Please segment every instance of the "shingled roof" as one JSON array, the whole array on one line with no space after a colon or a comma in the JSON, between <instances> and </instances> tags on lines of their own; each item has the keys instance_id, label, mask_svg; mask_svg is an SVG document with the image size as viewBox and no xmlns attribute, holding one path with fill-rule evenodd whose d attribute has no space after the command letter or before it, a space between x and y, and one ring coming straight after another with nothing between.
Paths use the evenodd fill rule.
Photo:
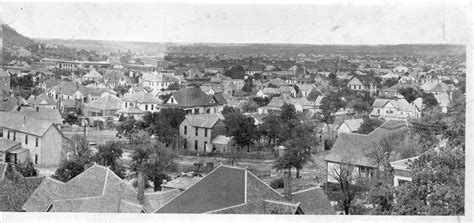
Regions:
<instances>
[{"instance_id":1,"label":"shingled roof","mask_svg":"<svg viewBox=\"0 0 474 223\"><path fill-rule=\"evenodd\" d=\"M311 215L335 215L336 213L334 209L331 205L330 202L324 192L323 188L319 187L315 187L303 190L292 193L292 199L296 201L300 202L300 207L304 210L304 214Z\"/></svg>"},{"instance_id":2,"label":"shingled roof","mask_svg":"<svg viewBox=\"0 0 474 223\"><path fill-rule=\"evenodd\" d=\"M367 153L370 152L374 145L379 142L384 138L394 134L402 133L408 130L407 121L389 120L367 135L354 133L341 133L336 140L331 150L331 153L327 155L324 159L326 161L340 163L351 162L351 164L355 165L371 167L375 167L374 163L367 157Z\"/></svg>"},{"instance_id":3,"label":"shingled roof","mask_svg":"<svg viewBox=\"0 0 474 223\"><path fill-rule=\"evenodd\" d=\"M242 168L226 166L221 165L214 170L205 177L180 194L156 211L156 213L202 213L225 214L288 214L305 213L305 210L301 209L300 202L294 199L290 201L285 198L249 171Z\"/></svg>"},{"instance_id":4,"label":"shingled roof","mask_svg":"<svg viewBox=\"0 0 474 223\"><path fill-rule=\"evenodd\" d=\"M122 105L122 100L119 98L113 95L108 95L103 97L102 97L95 101L93 101L85 105L85 107L100 110L117 110L121 109Z\"/></svg>"},{"instance_id":5,"label":"shingled roof","mask_svg":"<svg viewBox=\"0 0 474 223\"><path fill-rule=\"evenodd\" d=\"M207 114L202 114L192 115L188 115L184 118L193 126L196 127L207 128L211 128L220 120L224 120L224 118L222 114L220 113L211 113Z\"/></svg>"},{"instance_id":6,"label":"shingled roof","mask_svg":"<svg viewBox=\"0 0 474 223\"><path fill-rule=\"evenodd\" d=\"M49 121L40 120L23 115L5 112L0 112L0 126L10 129L14 129L14 130L27 133L38 136L43 136L49 128L54 127L53 123Z\"/></svg>"},{"instance_id":7,"label":"shingled roof","mask_svg":"<svg viewBox=\"0 0 474 223\"><path fill-rule=\"evenodd\" d=\"M173 103L169 103L171 98L174 98L178 104L174 106L184 107L203 106L218 105L222 105L226 103L224 98L220 94L216 94L212 96L205 93L198 87L191 87L189 88L183 88L178 91L172 92L170 97L165 100L164 104L167 104L173 106Z\"/></svg>"},{"instance_id":8,"label":"shingled roof","mask_svg":"<svg viewBox=\"0 0 474 223\"><path fill-rule=\"evenodd\" d=\"M32 95L27 99L27 103L33 105L38 105L36 106L43 105L56 105L56 102L50 97L44 94L37 95L39 96Z\"/></svg>"}]
</instances>

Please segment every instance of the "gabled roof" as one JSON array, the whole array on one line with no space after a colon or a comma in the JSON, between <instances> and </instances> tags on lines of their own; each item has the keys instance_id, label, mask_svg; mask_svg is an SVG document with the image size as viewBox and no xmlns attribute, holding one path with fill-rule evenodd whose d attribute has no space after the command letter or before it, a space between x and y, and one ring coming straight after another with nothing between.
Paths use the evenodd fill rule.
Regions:
<instances>
[{"instance_id":1,"label":"gabled roof","mask_svg":"<svg viewBox=\"0 0 474 223\"><path fill-rule=\"evenodd\" d=\"M359 79L363 84L368 85L375 82L373 78L371 76L367 75L356 75L352 76L349 80L349 81L355 78Z\"/></svg>"},{"instance_id":2,"label":"gabled roof","mask_svg":"<svg viewBox=\"0 0 474 223\"><path fill-rule=\"evenodd\" d=\"M77 176L66 183L61 182L48 177L35 191L23 206L24 210L31 212L43 212L51 209L57 212L115 212L126 211L141 212L142 209L136 197L137 193L132 187L122 180L109 169L105 167L95 164ZM127 207L121 207L124 203Z\"/></svg>"},{"instance_id":3,"label":"gabled roof","mask_svg":"<svg viewBox=\"0 0 474 223\"><path fill-rule=\"evenodd\" d=\"M35 190L41 184L45 177L24 177L19 173L11 165L9 169L8 164L0 161L0 188L2 188L0 192L0 212L17 212L22 211L21 207ZM14 200L14 203L10 203L11 200Z\"/></svg>"},{"instance_id":4,"label":"gabled roof","mask_svg":"<svg viewBox=\"0 0 474 223\"><path fill-rule=\"evenodd\" d=\"M99 98L98 100L94 101L91 102L85 105L85 107L100 110L117 110L121 109L122 105L122 100L115 96L111 95L107 95L107 96Z\"/></svg>"},{"instance_id":5,"label":"gabled roof","mask_svg":"<svg viewBox=\"0 0 474 223\"><path fill-rule=\"evenodd\" d=\"M23 106L20 111L17 111L11 112L33 118L39 120L47 121L52 123L55 124L62 124L64 119L63 118L60 113L58 109L54 109L45 107L39 107L35 108L31 107L27 107Z\"/></svg>"},{"instance_id":6,"label":"gabled roof","mask_svg":"<svg viewBox=\"0 0 474 223\"><path fill-rule=\"evenodd\" d=\"M341 125L346 124L348 128L352 131L357 131L362 123L363 123L363 119L346 119L348 120L344 120L340 125L339 123L338 129Z\"/></svg>"},{"instance_id":7,"label":"gabled roof","mask_svg":"<svg viewBox=\"0 0 474 223\"><path fill-rule=\"evenodd\" d=\"M43 136L48 130L50 127L54 126L52 122L43 120L39 120L34 118L23 115L5 112L0 112L0 126L18 131L27 133L38 136Z\"/></svg>"},{"instance_id":8,"label":"gabled roof","mask_svg":"<svg viewBox=\"0 0 474 223\"><path fill-rule=\"evenodd\" d=\"M170 181L169 181L162 185L162 187L173 188L182 190L186 190L187 189L202 179L202 177L198 176L191 176L191 177L184 175L185 176L182 175L178 177Z\"/></svg>"},{"instance_id":9,"label":"gabled roof","mask_svg":"<svg viewBox=\"0 0 474 223\"><path fill-rule=\"evenodd\" d=\"M0 152L4 152L8 151L13 148L20 145L22 143L15 141L4 138L0 138ZM1 175L2 171L0 167L0 181L1 179Z\"/></svg>"},{"instance_id":10,"label":"gabled roof","mask_svg":"<svg viewBox=\"0 0 474 223\"><path fill-rule=\"evenodd\" d=\"M84 75L84 78L92 78L96 79L104 77L101 74L95 70L93 70L88 73L89 74Z\"/></svg>"},{"instance_id":11,"label":"gabled roof","mask_svg":"<svg viewBox=\"0 0 474 223\"><path fill-rule=\"evenodd\" d=\"M27 103L29 104L36 105L56 105L56 103L54 100L43 93L37 96L32 95L27 99Z\"/></svg>"},{"instance_id":12,"label":"gabled roof","mask_svg":"<svg viewBox=\"0 0 474 223\"><path fill-rule=\"evenodd\" d=\"M212 113L206 114L208 113L204 114L188 115L184 118L194 127L207 128L211 128L220 120L224 120L223 114L219 113Z\"/></svg>"},{"instance_id":13,"label":"gabled roof","mask_svg":"<svg viewBox=\"0 0 474 223\"><path fill-rule=\"evenodd\" d=\"M129 102L148 103L160 103L163 101L158 98L153 96L153 94L141 91L133 93L126 93L124 99L123 97L123 101Z\"/></svg>"},{"instance_id":14,"label":"gabled roof","mask_svg":"<svg viewBox=\"0 0 474 223\"><path fill-rule=\"evenodd\" d=\"M174 92L171 93L171 97L167 98L164 102L164 104L167 104L173 106L173 105L168 103L168 102L172 96L177 102L179 104L174 106L188 107L189 106L204 106L219 105L223 105L222 100L219 100L215 95L213 96L208 95L201 90L200 88L195 87L191 87L189 88L183 88L178 91Z\"/></svg>"},{"instance_id":15,"label":"gabled roof","mask_svg":"<svg viewBox=\"0 0 474 223\"><path fill-rule=\"evenodd\" d=\"M389 120L377 128L367 135L352 133L341 133L336 140L331 150L331 153L326 156L324 160L326 161L342 163L349 162L354 165L373 167L374 163L368 158L367 153L371 151L374 145L386 137L395 134L402 133L408 130L407 121Z\"/></svg>"},{"instance_id":16,"label":"gabled roof","mask_svg":"<svg viewBox=\"0 0 474 223\"><path fill-rule=\"evenodd\" d=\"M413 111L415 110L415 106L409 103L404 99L384 99L376 98L372 106L374 108L380 108L384 107L387 103L391 103L395 108L401 111Z\"/></svg>"},{"instance_id":17,"label":"gabled roof","mask_svg":"<svg viewBox=\"0 0 474 223\"><path fill-rule=\"evenodd\" d=\"M300 202L300 206L304 213L304 214L331 215L335 215L336 213L334 209L331 205L325 193L323 188L319 187L315 187L292 193L292 200Z\"/></svg>"},{"instance_id":18,"label":"gabled roof","mask_svg":"<svg viewBox=\"0 0 474 223\"><path fill-rule=\"evenodd\" d=\"M121 109L117 111L117 113L130 114L143 114L144 112L139 109L139 108L131 106L129 106L125 108L121 108Z\"/></svg>"},{"instance_id":19,"label":"gabled roof","mask_svg":"<svg viewBox=\"0 0 474 223\"><path fill-rule=\"evenodd\" d=\"M153 213L179 194L182 192L178 189L172 189L174 190L163 191L151 193L145 193L145 209L147 213Z\"/></svg>"},{"instance_id":20,"label":"gabled roof","mask_svg":"<svg viewBox=\"0 0 474 223\"><path fill-rule=\"evenodd\" d=\"M286 103L291 104L298 104L304 106L302 107L308 106L312 106L306 98L294 98L287 95L280 95L282 96L272 98L272 99L268 105L266 106L271 107L276 107L280 108L282 106Z\"/></svg>"}]
</instances>

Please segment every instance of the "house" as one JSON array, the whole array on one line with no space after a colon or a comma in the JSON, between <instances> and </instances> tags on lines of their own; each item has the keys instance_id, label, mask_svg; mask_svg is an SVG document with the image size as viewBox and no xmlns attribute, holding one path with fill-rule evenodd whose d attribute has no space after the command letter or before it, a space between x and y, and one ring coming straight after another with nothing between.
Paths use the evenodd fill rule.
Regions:
<instances>
[{"instance_id":1,"label":"house","mask_svg":"<svg viewBox=\"0 0 474 223\"><path fill-rule=\"evenodd\" d=\"M86 100L83 102L92 102L100 99L101 98L109 95L114 96L116 95L115 92L105 88L90 88L86 87L85 90Z\"/></svg>"},{"instance_id":2,"label":"house","mask_svg":"<svg viewBox=\"0 0 474 223\"><path fill-rule=\"evenodd\" d=\"M454 90L454 87L451 86L444 83L435 83L427 82L420 87L423 91L427 93L431 93L435 95L435 96L439 94L446 93L448 94L451 99L452 95L452 94Z\"/></svg>"},{"instance_id":3,"label":"house","mask_svg":"<svg viewBox=\"0 0 474 223\"><path fill-rule=\"evenodd\" d=\"M284 196L277 192L247 169L221 165L212 171L206 176L161 207L154 213L192 213L196 214L200 213L215 214L309 214L326 215L335 214L334 210L324 194L321 188L314 188L303 191L292 193L291 186L286 187ZM287 182L291 182L290 178Z\"/></svg>"},{"instance_id":4,"label":"house","mask_svg":"<svg viewBox=\"0 0 474 223\"><path fill-rule=\"evenodd\" d=\"M145 92L141 91L143 92L127 93L124 95L122 108L136 107L137 108L143 112L152 112L159 111L159 107L162 103L163 101L162 100L158 98L153 96L153 94Z\"/></svg>"},{"instance_id":5,"label":"house","mask_svg":"<svg viewBox=\"0 0 474 223\"><path fill-rule=\"evenodd\" d=\"M336 129L338 133L337 133L338 135L342 133L353 133L358 132L358 130L363 122L363 119L346 119L348 120L343 120L338 126Z\"/></svg>"},{"instance_id":6,"label":"house","mask_svg":"<svg viewBox=\"0 0 474 223\"><path fill-rule=\"evenodd\" d=\"M315 87L313 84L299 84L301 85L297 85L297 86L299 90L299 92L301 96L306 98Z\"/></svg>"},{"instance_id":7,"label":"house","mask_svg":"<svg viewBox=\"0 0 474 223\"><path fill-rule=\"evenodd\" d=\"M11 142L4 142L5 144L14 146L15 142L20 142L22 147L7 151L5 160L16 164L31 160L35 165L46 166L58 166L62 160L63 156L63 143L65 138L60 130L52 122L30 118L32 117L12 113L0 112L0 136L5 140L13 141Z\"/></svg>"},{"instance_id":8,"label":"house","mask_svg":"<svg viewBox=\"0 0 474 223\"><path fill-rule=\"evenodd\" d=\"M82 102L86 101L87 89L83 86L81 85L77 82L75 83L67 81L63 81L58 84L52 87L47 91L47 95L52 98L56 101L63 100L76 100Z\"/></svg>"},{"instance_id":9,"label":"house","mask_svg":"<svg viewBox=\"0 0 474 223\"><path fill-rule=\"evenodd\" d=\"M184 120L180 123L179 130L180 136L184 138L185 142L183 146L185 150L201 152L209 152L213 151L212 141L219 135L225 134L226 129L223 121L224 117L219 113L212 113L208 114L186 115Z\"/></svg>"},{"instance_id":10,"label":"house","mask_svg":"<svg viewBox=\"0 0 474 223\"><path fill-rule=\"evenodd\" d=\"M368 134L344 133L339 134L330 152L324 159L326 163L327 173L327 182L337 183L337 181L334 177L335 175L334 171L336 171L340 168L341 164L350 164L354 166L353 173L354 176L368 177L372 177L374 168L377 168L376 164L370 158L368 155L376 145L378 143L385 138L395 134L402 134L408 131L407 121L389 120Z\"/></svg>"},{"instance_id":11,"label":"house","mask_svg":"<svg viewBox=\"0 0 474 223\"><path fill-rule=\"evenodd\" d=\"M10 76L5 70L1 69L0 70L0 96L9 96L10 94Z\"/></svg>"},{"instance_id":12,"label":"house","mask_svg":"<svg viewBox=\"0 0 474 223\"><path fill-rule=\"evenodd\" d=\"M294 105L297 112L313 112L314 108L309 101L305 98L294 98L287 95L282 95L278 97L273 97L269 104L265 106L258 108L258 114L262 114L277 113L281 111L281 107L286 103Z\"/></svg>"},{"instance_id":13,"label":"house","mask_svg":"<svg viewBox=\"0 0 474 223\"><path fill-rule=\"evenodd\" d=\"M396 161L392 162L390 162L390 165L393 169L393 176L394 174L393 180L393 184L396 188L397 187L408 182L412 181L411 171L409 168L410 163L419 158L419 156L415 156L417 157L413 157Z\"/></svg>"},{"instance_id":14,"label":"house","mask_svg":"<svg viewBox=\"0 0 474 223\"><path fill-rule=\"evenodd\" d=\"M405 99L384 99L376 98L372 105L373 109L369 116L379 118L390 120L388 119L398 119L417 118L421 117L421 108L420 108L413 104L408 103Z\"/></svg>"},{"instance_id":15,"label":"house","mask_svg":"<svg viewBox=\"0 0 474 223\"><path fill-rule=\"evenodd\" d=\"M296 97L297 92L296 91L294 87L292 86L282 86L277 90L279 90L279 94L285 94L289 95L293 97Z\"/></svg>"},{"instance_id":16,"label":"house","mask_svg":"<svg viewBox=\"0 0 474 223\"><path fill-rule=\"evenodd\" d=\"M348 84L347 82L347 87L352 90L357 91L369 92L371 94L375 94L378 90L375 80L371 77L367 75L355 75L351 78L350 78Z\"/></svg>"},{"instance_id":17,"label":"house","mask_svg":"<svg viewBox=\"0 0 474 223\"><path fill-rule=\"evenodd\" d=\"M92 81L97 82L101 80L103 80L103 76L98 72L95 70L91 70L90 72L83 76L83 80L86 81Z\"/></svg>"},{"instance_id":18,"label":"house","mask_svg":"<svg viewBox=\"0 0 474 223\"><path fill-rule=\"evenodd\" d=\"M23 209L28 212L76 212L99 213L140 213L153 212L180 193L177 189L165 192L149 193L143 193L141 197L138 192L129 184L125 181L121 179L112 171L107 167L95 164L77 176L65 183L48 177L38 187L29 198L23 206Z\"/></svg>"},{"instance_id":19,"label":"house","mask_svg":"<svg viewBox=\"0 0 474 223\"><path fill-rule=\"evenodd\" d=\"M405 73L409 72L409 69L407 67L403 66L398 66L394 68L393 71L393 72L398 73Z\"/></svg>"},{"instance_id":20,"label":"house","mask_svg":"<svg viewBox=\"0 0 474 223\"><path fill-rule=\"evenodd\" d=\"M381 94L388 97L403 97L399 92L400 89L407 88L411 88L417 91L420 89L417 85L408 83L396 83L396 84L390 87L380 90L380 94Z\"/></svg>"},{"instance_id":21,"label":"house","mask_svg":"<svg viewBox=\"0 0 474 223\"><path fill-rule=\"evenodd\" d=\"M447 113L451 103L450 96L449 97L448 93L443 93L435 95L436 101L437 99L438 104L441 108L441 110L443 113Z\"/></svg>"},{"instance_id":22,"label":"house","mask_svg":"<svg viewBox=\"0 0 474 223\"><path fill-rule=\"evenodd\" d=\"M258 73L259 74L263 73L265 66L260 64L253 63L245 70L245 74L249 76L253 76Z\"/></svg>"},{"instance_id":23,"label":"house","mask_svg":"<svg viewBox=\"0 0 474 223\"><path fill-rule=\"evenodd\" d=\"M49 97L45 94L41 94L37 96L33 95L32 95L26 100L27 104L31 106L36 108L37 107L42 108L57 109L57 104L53 99Z\"/></svg>"},{"instance_id":24,"label":"house","mask_svg":"<svg viewBox=\"0 0 474 223\"><path fill-rule=\"evenodd\" d=\"M19 112L18 110L11 112L17 114L22 115L33 118L38 120L42 120L50 122L59 127L63 124L64 119L61 115L58 109L53 109L46 107L37 107L21 106Z\"/></svg>"},{"instance_id":25,"label":"house","mask_svg":"<svg viewBox=\"0 0 474 223\"><path fill-rule=\"evenodd\" d=\"M223 153L230 152L230 149L232 138L224 135L217 135L212 141L212 151Z\"/></svg>"},{"instance_id":26,"label":"house","mask_svg":"<svg viewBox=\"0 0 474 223\"><path fill-rule=\"evenodd\" d=\"M144 73L141 78L140 82L143 87L147 87L151 88L153 92L156 92L166 90L171 84L176 83L181 84L181 83L180 79L176 78L173 73L158 72L154 71L156 72L148 73Z\"/></svg>"},{"instance_id":27,"label":"house","mask_svg":"<svg viewBox=\"0 0 474 223\"><path fill-rule=\"evenodd\" d=\"M13 165L0 161L0 188L3 188L0 191L0 212L19 212L23 211L21 206L25 203L30 196L42 182L44 179L44 177L24 177L19 173L16 170Z\"/></svg>"},{"instance_id":28,"label":"house","mask_svg":"<svg viewBox=\"0 0 474 223\"><path fill-rule=\"evenodd\" d=\"M188 189L193 185L202 179L203 177L199 175L192 172L188 173L181 173L181 174L170 181L168 181L165 183L161 185L162 189L162 191L177 190L183 191Z\"/></svg>"},{"instance_id":29,"label":"house","mask_svg":"<svg viewBox=\"0 0 474 223\"><path fill-rule=\"evenodd\" d=\"M276 88L271 88L267 87L262 90L259 90L256 95L257 97L264 98L272 97L280 94L280 90Z\"/></svg>"},{"instance_id":30,"label":"house","mask_svg":"<svg viewBox=\"0 0 474 223\"><path fill-rule=\"evenodd\" d=\"M115 96L111 95L106 96L101 98L95 101L90 102L84 105L84 110L83 112L85 117L88 118L91 124L97 122L99 122L103 124L107 124L107 120L114 117L117 111L121 109L123 103L121 99ZM97 124L93 124L94 126Z\"/></svg>"},{"instance_id":31,"label":"house","mask_svg":"<svg viewBox=\"0 0 474 223\"><path fill-rule=\"evenodd\" d=\"M137 107L125 107L127 108L122 108L115 113L119 116L128 117L132 117L136 120L140 120L143 116L145 113Z\"/></svg>"},{"instance_id":32,"label":"house","mask_svg":"<svg viewBox=\"0 0 474 223\"><path fill-rule=\"evenodd\" d=\"M175 92L172 92L170 96L166 99L164 101L161 107L174 108L181 108L185 110L189 114L217 113L222 111L225 104L227 103L222 94L208 95L202 91L199 87L187 87L179 90Z\"/></svg>"},{"instance_id":33,"label":"house","mask_svg":"<svg viewBox=\"0 0 474 223\"><path fill-rule=\"evenodd\" d=\"M103 74L105 84L106 84L113 87L117 86L121 86L130 85L131 83L131 82L129 78L125 76L124 72L115 70L105 70L104 75Z\"/></svg>"}]
</instances>

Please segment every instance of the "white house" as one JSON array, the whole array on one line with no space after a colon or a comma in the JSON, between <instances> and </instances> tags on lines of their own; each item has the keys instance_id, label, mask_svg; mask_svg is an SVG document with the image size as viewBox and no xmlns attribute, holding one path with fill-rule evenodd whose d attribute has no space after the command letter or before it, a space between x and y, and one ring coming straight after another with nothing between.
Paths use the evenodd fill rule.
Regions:
<instances>
[{"instance_id":1,"label":"white house","mask_svg":"<svg viewBox=\"0 0 474 223\"><path fill-rule=\"evenodd\" d=\"M390 120L391 119L398 119L417 118L421 117L421 108L420 108L413 104L408 103L405 99L383 99L377 98L374 102L372 106L373 110L369 116L379 118Z\"/></svg>"}]
</instances>

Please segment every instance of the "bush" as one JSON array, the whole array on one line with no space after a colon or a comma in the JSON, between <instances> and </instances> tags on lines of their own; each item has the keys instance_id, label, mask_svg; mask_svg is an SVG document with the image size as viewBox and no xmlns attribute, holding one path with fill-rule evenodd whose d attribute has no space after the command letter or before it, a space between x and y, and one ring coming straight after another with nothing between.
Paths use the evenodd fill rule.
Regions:
<instances>
[{"instance_id":1,"label":"bush","mask_svg":"<svg viewBox=\"0 0 474 223\"><path fill-rule=\"evenodd\" d=\"M38 176L38 170L36 169L31 161L28 161L28 162L18 165L15 168L22 176L27 177L33 177Z\"/></svg>"},{"instance_id":2,"label":"bush","mask_svg":"<svg viewBox=\"0 0 474 223\"><path fill-rule=\"evenodd\" d=\"M284 182L283 178L279 178L272 180L270 183L270 187L272 187L274 189L279 189L284 188Z\"/></svg>"}]
</instances>

